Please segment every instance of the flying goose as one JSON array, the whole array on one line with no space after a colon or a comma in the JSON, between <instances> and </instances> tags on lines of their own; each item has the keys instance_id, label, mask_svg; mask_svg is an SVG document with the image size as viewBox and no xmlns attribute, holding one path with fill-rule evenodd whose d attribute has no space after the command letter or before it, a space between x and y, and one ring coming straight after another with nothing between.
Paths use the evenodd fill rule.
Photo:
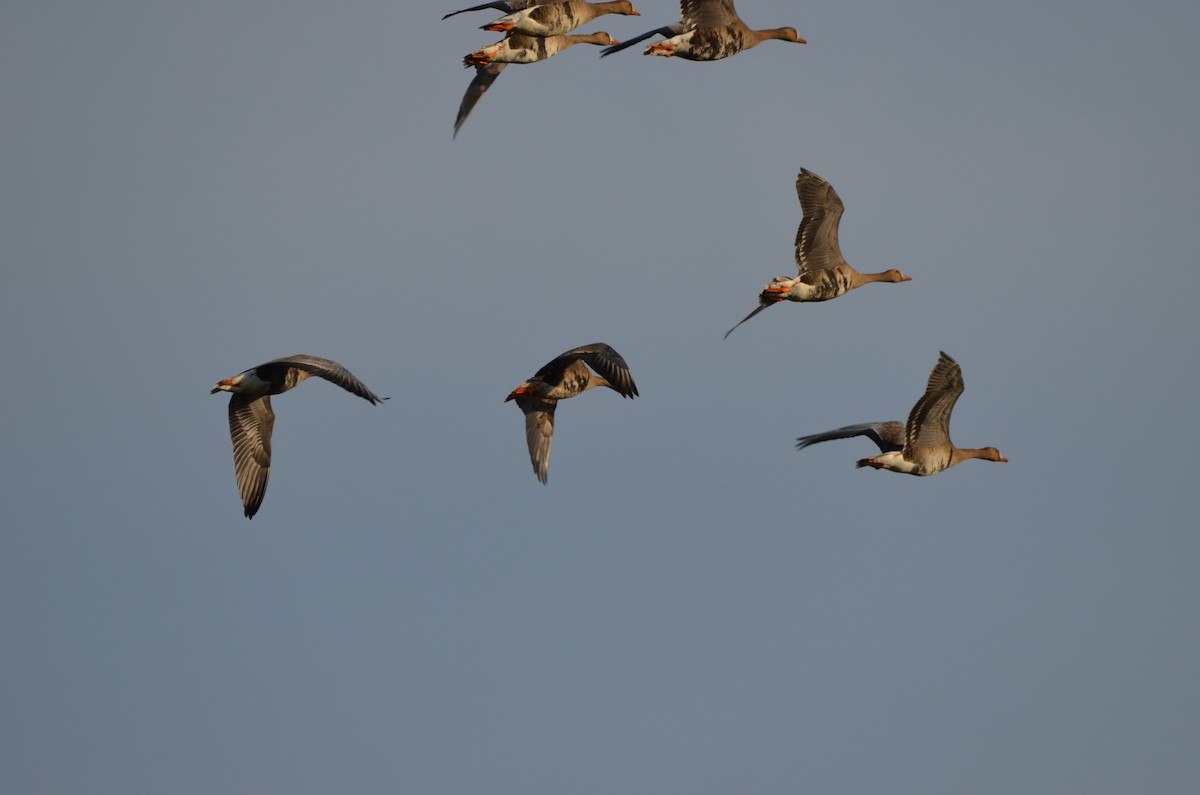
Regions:
<instances>
[{"instance_id":1,"label":"flying goose","mask_svg":"<svg viewBox=\"0 0 1200 795\"><path fill-rule=\"evenodd\" d=\"M765 286L759 297L760 305L725 334L725 339L738 327L768 307L781 301L814 302L831 300L865 284L876 282L896 283L910 281L910 277L895 268L879 273L860 273L843 258L838 240L838 227L845 207L830 183L803 167L796 181L796 189L802 209L802 217L795 240L795 259L798 269L798 277L778 276Z\"/></svg>"},{"instance_id":2,"label":"flying goose","mask_svg":"<svg viewBox=\"0 0 1200 795\"><path fill-rule=\"evenodd\" d=\"M271 460L271 438L275 416L271 406L270 396L286 392L311 376L321 377L376 405L383 401L339 363L326 359L303 354L273 360L216 383L210 394L224 391L232 393L228 408L229 425L233 446L236 477L246 517L251 519L260 508L268 482Z\"/></svg>"},{"instance_id":3,"label":"flying goose","mask_svg":"<svg viewBox=\"0 0 1200 795\"><path fill-rule=\"evenodd\" d=\"M1001 462L1009 461L995 447L959 448L954 446L949 437L949 424L954 405L965 389L960 366L942 351L938 361L930 376L925 393L912 408L906 424L895 421L846 426L836 430L797 438L798 450L819 442L863 435L871 438L881 450L880 455L859 460L855 466L882 469L919 476L933 475L969 459L979 459Z\"/></svg>"},{"instance_id":4,"label":"flying goose","mask_svg":"<svg viewBox=\"0 0 1200 795\"><path fill-rule=\"evenodd\" d=\"M527 443L532 466L537 477L543 484L547 483L554 424L554 413L558 401L576 396L595 387L609 387L624 397L633 398L639 394L628 366L620 354L607 344L597 343L575 348L563 353L539 369L533 377L523 382L505 398L505 402L515 400L525 415Z\"/></svg>"},{"instance_id":5,"label":"flying goose","mask_svg":"<svg viewBox=\"0 0 1200 795\"><path fill-rule=\"evenodd\" d=\"M464 59L464 67L474 66L476 73L463 96L454 122L453 133L455 137L474 107L495 81L508 63L532 63L547 59L570 46L577 43L605 44L614 41L606 32L578 36L565 34L549 37L537 37L520 34L510 34L502 41L469 54Z\"/></svg>"},{"instance_id":6,"label":"flying goose","mask_svg":"<svg viewBox=\"0 0 1200 795\"><path fill-rule=\"evenodd\" d=\"M500 63L475 66L476 74L462 98L453 129L454 138L473 108L498 77L506 64ZM459 14L491 8L509 14L537 5L540 0L512 0L508 2L501 0L495 1L451 12L443 16L443 20Z\"/></svg>"},{"instance_id":7,"label":"flying goose","mask_svg":"<svg viewBox=\"0 0 1200 795\"><path fill-rule=\"evenodd\" d=\"M789 27L761 30L752 30L738 16L733 0L681 0L681 22L655 29L619 44L607 48L601 53L601 57L617 52L656 35L663 35L665 39L648 46L643 54L670 57L674 56L695 61L710 61L722 59L772 39L803 44L807 43L794 28Z\"/></svg>"}]
</instances>

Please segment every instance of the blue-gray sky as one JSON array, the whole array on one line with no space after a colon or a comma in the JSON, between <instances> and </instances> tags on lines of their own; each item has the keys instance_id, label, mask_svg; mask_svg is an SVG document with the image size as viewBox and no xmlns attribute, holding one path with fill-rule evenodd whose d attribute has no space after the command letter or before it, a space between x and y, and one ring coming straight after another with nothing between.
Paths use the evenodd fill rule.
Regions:
<instances>
[{"instance_id":1,"label":"blue-gray sky","mask_svg":"<svg viewBox=\"0 0 1200 795\"><path fill-rule=\"evenodd\" d=\"M404 792L437 793L1189 793L1200 779L1200 542L1192 496L1196 400L1197 26L1195 2L910 3L741 1L741 14L754 27L796 26L809 45L769 44L716 65L578 47L547 63L507 69L453 142L450 125L469 78L460 56L497 36L480 30L490 11L439 21L456 2L37 2L17 0L0 9L0 345L8 379L0 428L0 776L5 791L121 793ZM951 428L958 444L999 446L1011 464L968 463L930 480L855 469L864 439L794 451L794 437L855 422L906 417L941 349L962 363L967 387ZM247 523L236 494L223 397L207 394L215 380L292 352L336 358L390 402L379 409L318 381L276 400L275 467L262 512ZM842 250L863 271L900 266L914 281L866 288L829 304L776 306L722 341L771 276L789 273L799 209L792 184L801 165L831 180L846 204ZM603 339L630 362L642 397L593 392L561 406L548 487L535 481L510 389L560 351ZM638 0L643 16L591 24L622 39L679 17L668 0Z\"/></svg>"}]
</instances>

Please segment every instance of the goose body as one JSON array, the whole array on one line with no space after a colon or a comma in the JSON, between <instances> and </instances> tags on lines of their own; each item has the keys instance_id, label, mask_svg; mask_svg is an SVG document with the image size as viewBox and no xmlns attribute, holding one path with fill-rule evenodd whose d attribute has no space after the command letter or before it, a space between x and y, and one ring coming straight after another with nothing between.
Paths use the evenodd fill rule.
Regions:
<instances>
[{"instance_id":1,"label":"goose body","mask_svg":"<svg viewBox=\"0 0 1200 795\"><path fill-rule=\"evenodd\" d=\"M502 63L514 63L527 64L546 60L573 45L583 43L602 45L616 43L606 31L589 34L563 34L545 37L529 36L522 34L509 35L503 40L470 53L464 57L464 65L468 67Z\"/></svg>"},{"instance_id":2,"label":"goose body","mask_svg":"<svg viewBox=\"0 0 1200 795\"><path fill-rule=\"evenodd\" d=\"M838 229L844 210L843 202L828 182L807 169L802 169L796 180L796 189L802 210L802 217L795 240L795 260L798 272L795 277L779 276L768 283L759 296L759 306L726 333L726 338L738 327L770 306L782 301L817 302L835 299L865 284L876 282L896 283L910 281L910 277L895 268L879 273L860 273L848 263L842 255L838 238Z\"/></svg>"},{"instance_id":3,"label":"goose body","mask_svg":"<svg viewBox=\"0 0 1200 795\"><path fill-rule=\"evenodd\" d=\"M633 398L639 394L626 361L609 344L595 343L567 351L550 361L505 397L505 402L514 400L525 415L527 444L532 465L536 476L544 485L548 480L548 470L553 437L555 409L558 401L576 396L596 387L608 387L624 397Z\"/></svg>"},{"instance_id":4,"label":"goose body","mask_svg":"<svg viewBox=\"0 0 1200 795\"><path fill-rule=\"evenodd\" d=\"M269 397L291 390L310 377L321 377L374 404L383 401L345 368L332 360L306 355L278 358L216 383L210 394L224 391L232 394L227 412L233 447L236 478L246 517L251 519L258 512L265 494L271 465L271 439L275 417Z\"/></svg>"},{"instance_id":5,"label":"goose body","mask_svg":"<svg viewBox=\"0 0 1200 795\"><path fill-rule=\"evenodd\" d=\"M803 44L807 43L794 28L786 27L762 30L751 29L738 16L733 0L681 0L681 22L652 30L618 45L611 46L602 52L602 56L614 53L657 35L665 36L664 40L648 45L643 54L680 58L696 61L712 61L726 58L769 40L780 40Z\"/></svg>"},{"instance_id":6,"label":"goose body","mask_svg":"<svg viewBox=\"0 0 1200 795\"><path fill-rule=\"evenodd\" d=\"M600 16L614 14L641 16L629 0L619 0L615 2L589 2L585 0L561 0L557 2L540 3L511 13L482 28L486 30L519 33L533 36L546 37L568 33Z\"/></svg>"},{"instance_id":7,"label":"goose body","mask_svg":"<svg viewBox=\"0 0 1200 795\"><path fill-rule=\"evenodd\" d=\"M995 447L975 448L959 448L954 446L949 437L950 418L955 404L965 389L960 366L943 351L929 378L925 392L912 409L906 423L895 421L846 426L837 430L801 437L797 441L797 449L828 440L866 436L872 439L880 449L880 455L858 460L856 467L869 467L918 476L932 476L971 458L1001 462L1008 461Z\"/></svg>"}]
</instances>

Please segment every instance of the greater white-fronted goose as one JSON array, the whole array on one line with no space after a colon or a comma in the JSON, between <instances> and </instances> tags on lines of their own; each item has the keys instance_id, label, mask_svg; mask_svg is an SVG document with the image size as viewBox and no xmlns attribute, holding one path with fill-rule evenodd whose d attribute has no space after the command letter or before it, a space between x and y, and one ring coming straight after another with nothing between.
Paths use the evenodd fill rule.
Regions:
<instances>
[{"instance_id":1,"label":"greater white-fronted goose","mask_svg":"<svg viewBox=\"0 0 1200 795\"><path fill-rule=\"evenodd\" d=\"M503 40L470 53L464 57L464 65L468 67L486 65L497 63L514 63L527 64L546 60L573 45L583 43L601 45L612 44L616 41L605 31L588 34L564 34L542 37L513 34L508 36Z\"/></svg>"},{"instance_id":2,"label":"greater white-fronted goose","mask_svg":"<svg viewBox=\"0 0 1200 795\"><path fill-rule=\"evenodd\" d=\"M519 33L534 36L545 37L568 33L600 16L611 14L641 16L629 0L617 0L613 2L589 2L585 0L560 0L556 2L538 3L527 8L510 13L495 22L482 26L484 30Z\"/></svg>"},{"instance_id":3,"label":"greater white-fronted goose","mask_svg":"<svg viewBox=\"0 0 1200 795\"><path fill-rule=\"evenodd\" d=\"M271 462L271 440L274 418L270 397L290 390L309 377L318 376L374 404L384 401L336 361L306 355L297 355L273 360L216 383L210 394L224 391L232 393L228 408L229 424L233 446L236 477L246 517L251 519L260 508L267 485Z\"/></svg>"},{"instance_id":4,"label":"greater white-fronted goose","mask_svg":"<svg viewBox=\"0 0 1200 795\"><path fill-rule=\"evenodd\" d=\"M535 37L522 34L511 34L502 41L467 55L464 59L464 65L468 67L474 66L476 73L463 96L454 122L453 133L455 137L474 107L495 81L508 63L532 63L550 58L562 50L576 43L604 44L613 41L606 32L584 35L565 34L551 37Z\"/></svg>"},{"instance_id":5,"label":"greater white-fronted goose","mask_svg":"<svg viewBox=\"0 0 1200 795\"><path fill-rule=\"evenodd\" d=\"M533 377L525 381L506 397L505 402L515 400L525 415L527 443L531 461L535 474L543 484L547 483L554 426L554 413L558 401L576 396L595 387L609 387L624 397L633 398L639 394L631 373L623 357L607 344L597 343L574 348L560 355L538 370Z\"/></svg>"},{"instance_id":6,"label":"greater white-fronted goose","mask_svg":"<svg viewBox=\"0 0 1200 795\"><path fill-rule=\"evenodd\" d=\"M669 57L673 56L695 61L711 61L725 58L769 40L778 40L803 44L807 43L793 27L786 27L762 30L750 29L738 16L733 0L681 0L681 21L646 33L606 49L601 53L602 57L619 51L656 35L665 36L664 40L648 46L643 54Z\"/></svg>"},{"instance_id":7,"label":"greater white-fronted goose","mask_svg":"<svg viewBox=\"0 0 1200 795\"><path fill-rule=\"evenodd\" d=\"M942 351L938 361L930 376L925 393L913 407L905 424L895 421L846 426L837 430L801 437L797 441L798 450L819 442L863 435L872 439L882 451L880 455L859 460L855 466L882 469L919 476L934 475L969 459L978 459L1001 462L1009 461L995 448L956 448L949 438L949 424L954 405L965 389L960 366Z\"/></svg>"},{"instance_id":8,"label":"greater white-fronted goose","mask_svg":"<svg viewBox=\"0 0 1200 795\"><path fill-rule=\"evenodd\" d=\"M796 189L802 209L802 217L795 240L795 259L798 270L797 277L778 276L765 286L759 297L760 305L726 333L726 338L738 327L768 307L781 301L814 302L831 300L865 284L876 282L896 283L910 281L910 277L895 268L879 273L860 273L847 262L842 255L838 239L838 227L844 211L844 205L830 183L803 167L796 181Z\"/></svg>"},{"instance_id":9,"label":"greater white-fronted goose","mask_svg":"<svg viewBox=\"0 0 1200 795\"><path fill-rule=\"evenodd\" d=\"M453 129L453 137L456 137L459 130L474 107L494 82L505 67L504 63L475 66L476 74L462 98ZM459 14L487 9L494 9L509 14L529 8L545 0L514 0L507 2L497 0L493 2L489 2L451 12L443 16L443 20Z\"/></svg>"}]
</instances>

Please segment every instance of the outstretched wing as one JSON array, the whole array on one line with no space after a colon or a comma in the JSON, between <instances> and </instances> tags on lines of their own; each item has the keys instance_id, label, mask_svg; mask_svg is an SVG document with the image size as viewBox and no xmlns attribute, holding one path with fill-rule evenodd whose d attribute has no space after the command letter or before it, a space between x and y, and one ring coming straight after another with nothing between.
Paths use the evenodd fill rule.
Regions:
<instances>
[{"instance_id":1,"label":"outstretched wing","mask_svg":"<svg viewBox=\"0 0 1200 795\"><path fill-rule=\"evenodd\" d=\"M686 30L701 28L723 27L740 20L732 0L681 0L681 18Z\"/></svg>"},{"instance_id":2,"label":"outstretched wing","mask_svg":"<svg viewBox=\"0 0 1200 795\"><path fill-rule=\"evenodd\" d=\"M274 415L268 395L254 398L235 393L231 397L228 409L229 424L233 446L236 480L244 507L244 515L251 519L259 509L263 500L268 482L271 459L271 438L274 420Z\"/></svg>"},{"instance_id":3,"label":"outstretched wing","mask_svg":"<svg viewBox=\"0 0 1200 795\"><path fill-rule=\"evenodd\" d=\"M942 447L950 444L949 425L952 411L965 386L959 365L944 352L940 352L939 360L929 378L926 391L913 407L907 420L905 451L908 458L908 451L915 447Z\"/></svg>"},{"instance_id":4,"label":"outstretched wing","mask_svg":"<svg viewBox=\"0 0 1200 795\"><path fill-rule=\"evenodd\" d=\"M604 343L596 343L588 345L581 346L565 352L538 371L535 377L540 376L549 382L556 383L561 380L562 373L574 360L582 361L611 384L623 397L631 398L639 394L628 365L621 355L610 346Z\"/></svg>"},{"instance_id":5,"label":"outstretched wing","mask_svg":"<svg viewBox=\"0 0 1200 795\"><path fill-rule=\"evenodd\" d=\"M443 16L443 20L462 13L477 11L487 9L494 9L506 14L514 13L547 0L509 0L509 2L504 2L504 0L493 0L495 1L451 12Z\"/></svg>"},{"instance_id":6,"label":"outstretched wing","mask_svg":"<svg viewBox=\"0 0 1200 795\"><path fill-rule=\"evenodd\" d=\"M476 74L464 94L454 123L453 136L456 137L457 133L485 92L490 88L506 65L502 62L495 62L487 64L475 66Z\"/></svg>"},{"instance_id":7,"label":"outstretched wing","mask_svg":"<svg viewBox=\"0 0 1200 795\"><path fill-rule=\"evenodd\" d=\"M899 451L903 448L905 439L905 424L897 420L884 422L856 424L821 433L798 437L796 446L798 450L820 442L864 436L872 440L879 448L881 452Z\"/></svg>"},{"instance_id":8,"label":"outstretched wing","mask_svg":"<svg viewBox=\"0 0 1200 795\"><path fill-rule=\"evenodd\" d=\"M796 180L796 189L802 208L802 217L795 240L795 260L800 273L838 267L844 263L838 239L838 229L844 210L844 205L831 185L820 177L806 169L802 169Z\"/></svg>"},{"instance_id":9,"label":"outstretched wing","mask_svg":"<svg viewBox=\"0 0 1200 795\"><path fill-rule=\"evenodd\" d=\"M724 334L724 339L728 338L732 331L752 318L770 306L778 302L763 302L755 309Z\"/></svg>"},{"instance_id":10,"label":"outstretched wing","mask_svg":"<svg viewBox=\"0 0 1200 795\"><path fill-rule=\"evenodd\" d=\"M682 23L674 23L674 24L658 28L608 47L602 49L600 57L604 57L628 48L657 35L669 38L686 31Z\"/></svg>"},{"instance_id":11,"label":"outstretched wing","mask_svg":"<svg viewBox=\"0 0 1200 795\"><path fill-rule=\"evenodd\" d=\"M317 376L337 385L350 392L367 400L373 404L377 404L387 399L379 397L344 367L335 361L309 355L295 355L274 360L259 368L275 366L293 368L311 376Z\"/></svg>"},{"instance_id":12,"label":"outstretched wing","mask_svg":"<svg viewBox=\"0 0 1200 795\"><path fill-rule=\"evenodd\" d=\"M532 396L519 396L515 400L525 415L527 444L532 467L539 481L545 485L548 481L548 472L554 429L554 412L557 404L557 400L545 400Z\"/></svg>"}]
</instances>

